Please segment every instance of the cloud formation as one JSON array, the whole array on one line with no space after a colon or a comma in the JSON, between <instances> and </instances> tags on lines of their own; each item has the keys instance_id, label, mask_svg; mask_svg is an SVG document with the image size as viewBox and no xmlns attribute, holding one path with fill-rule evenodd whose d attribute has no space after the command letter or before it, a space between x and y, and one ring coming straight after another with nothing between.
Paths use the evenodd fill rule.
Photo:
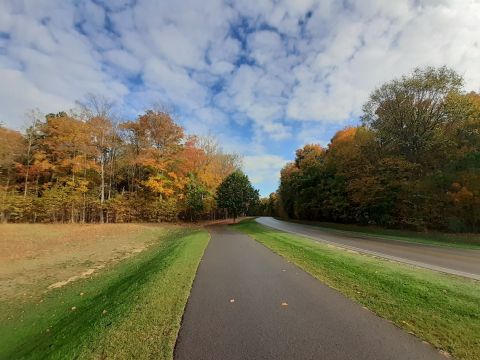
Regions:
<instances>
[{"instance_id":1,"label":"cloud formation","mask_svg":"<svg viewBox=\"0 0 480 360\"><path fill-rule=\"evenodd\" d=\"M423 65L450 66L465 76L467 89L480 90L479 0L418 0L400 1L364 0L360 1L310 0L285 1L262 0L225 1L85 0L77 2L58 0L4 0L0 4L0 121L12 127L21 127L25 110L36 107L47 113L68 109L88 93L100 94L117 100L120 113L128 118L155 102L173 107L187 130L217 134L225 145L240 144L237 149L251 158L246 158L246 169L256 178L273 169L271 160L291 157L290 149L312 139L312 134L319 134L318 142L326 143L331 133L322 134L323 129L339 128L359 116L361 107L370 92L383 82ZM288 142L292 146L280 146Z\"/></svg>"}]
</instances>

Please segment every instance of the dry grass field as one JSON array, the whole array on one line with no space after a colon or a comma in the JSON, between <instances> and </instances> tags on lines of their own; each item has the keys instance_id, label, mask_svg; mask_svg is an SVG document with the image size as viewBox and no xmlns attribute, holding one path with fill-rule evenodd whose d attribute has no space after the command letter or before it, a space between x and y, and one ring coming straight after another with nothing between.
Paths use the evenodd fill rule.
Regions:
<instances>
[{"instance_id":1,"label":"dry grass field","mask_svg":"<svg viewBox=\"0 0 480 360\"><path fill-rule=\"evenodd\" d=\"M69 224L5 224L0 226L0 292L1 298L10 300L27 298L32 299L41 298L42 294L53 288L61 287L73 281L89 276L108 265L119 261L146 249L159 234L160 226L145 224L115 224L93 225ZM167 227L162 224L161 231L166 231Z\"/></svg>"},{"instance_id":2,"label":"dry grass field","mask_svg":"<svg viewBox=\"0 0 480 360\"><path fill-rule=\"evenodd\" d=\"M182 315L199 261L208 242L209 236L205 230L193 226L146 224L112 224L96 225L66 224L2 224L0 228L0 359L89 358L148 358L171 359Z\"/></svg>"}]
</instances>

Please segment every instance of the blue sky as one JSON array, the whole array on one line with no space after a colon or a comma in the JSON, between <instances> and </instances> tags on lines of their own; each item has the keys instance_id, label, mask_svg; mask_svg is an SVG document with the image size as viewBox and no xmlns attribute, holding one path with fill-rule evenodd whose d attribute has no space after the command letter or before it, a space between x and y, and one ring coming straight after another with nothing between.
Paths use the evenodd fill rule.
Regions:
<instances>
[{"instance_id":1,"label":"blue sky","mask_svg":"<svg viewBox=\"0 0 480 360\"><path fill-rule=\"evenodd\" d=\"M306 143L319 143L325 146L336 131L348 125L357 123L363 104L372 90L383 82L424 65L450 65L465 77L467 89L478 91L480 86L480 22L480 0L409 0L395 1L371 0L298 0L294 1L248 0L243 1L197 0L83 0L1 0L0 5L0 121L10 127L21 129L25 126L25 112L34 107L45 113L71 109L89 93L101 95L116 101L116 115L123 120L133 118L146 108L161 105L172 110L177 120L191 133L216 136L225 150L236 152L244 156L244 169L264 196L277 188L279 169L294 157L294 150Z\"/></svg>"}]
</instances>

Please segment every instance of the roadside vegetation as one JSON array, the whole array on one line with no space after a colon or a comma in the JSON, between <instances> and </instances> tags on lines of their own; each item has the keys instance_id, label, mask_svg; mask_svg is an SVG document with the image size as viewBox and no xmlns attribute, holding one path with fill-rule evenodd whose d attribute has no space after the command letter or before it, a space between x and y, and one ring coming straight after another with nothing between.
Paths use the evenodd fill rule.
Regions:
<instances>
[{"instance_id":1,"label":"roadside vegetation","mask_svg":"<svg viewBox=\"0 0 480 360\"><path fill-rule=\"evenodd\" d=\"M380 316L391 321L400 327L459 359L474 360L480 357L480 282L455 276L435 272L356 253L313 241L309 239L263 226L251 220L245 220L233 227L249 235L273 251L295 264L323 282L366 307Z\"/></svg>"},{"instance_id":2,"label":"roadside vegetation","mask_svg":"<svg viewBox=\"0 0 480 360\"><path fill-rule=\"evenodd\" d=\"M434 231L424 232L420 232L404 230L383 228L375 226L365 226L353 224L346 224L322 222L291 220L293 222L309 225L321 228L322 230L337 233L358 236L364 235L370 237L377 237L383 239L387 239L399 241L404 241L416 243L436 245L437 246L480 250L480 234L447 233Z\"/></svg>"},{"instance_id":3,"label":"roadside vegetation","mask_svg":"<svg viewBox=\"0 0 480 360\"><path fill-rule=\"evenodd\" d=\"M167 226L144 226L141 242L146 247L141 251L134 251L131 255L105 263L104 267L86 277L77 279L57 288L47 289L44 282L29 285L29 292L22 294L17 293L2 297L0 304L0 359L32 359L101 358L172 359L174 346L182 317L199 261L208 242L209 236L205 230L191 227ZM122 237L122 225L111 225L117 227L117 235ZM72 246L74 254L81 254L76 247ZM89 255L96 247L88 245ZM49 268L48 261L42 266ZM142 231L138 229L133 235Z\"/></svg>"},{"instance_id":4,"label":"roadside vegetation","mask_svg":"<svg viewBox=\"0 0 480 360\"><path fill-rule=\"evenodd\" d=\"M388 82L373 91L364 106L360 124L337 131L326 148L316 144L308 144L297 150L295 159L283 167L278 191L262 201L264 215L293 219L371 225L397 229L446 231L454 233L480 233L480 94L464 90L462 77L447 67L436 68L426 67Z\"/></svg>"}]
</instances>

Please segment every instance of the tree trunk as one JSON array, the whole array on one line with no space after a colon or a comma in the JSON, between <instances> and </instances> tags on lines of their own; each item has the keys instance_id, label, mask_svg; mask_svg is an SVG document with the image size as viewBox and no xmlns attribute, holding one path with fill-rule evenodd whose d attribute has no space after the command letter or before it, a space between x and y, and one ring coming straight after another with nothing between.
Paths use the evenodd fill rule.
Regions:
<instances>
[{"instance_id":1,"label":"tree trunk","mask_svg":"<svg viewBox=\"0 0 480 360\"><path fill-rule=\"evenodd\" d=\"M7 178L7 180L5 192L3 196L3 203L1 216L0 216L2 224L7 222L5 211L4 205L5 206L6 204L6 199L10 182L10 169L8 169Z\"/></svg>"},{"instance_id":2,"label":"tree trunk","mask_svg":"<svg viewBox=\"0 0 480 360\"><path fill-rule=\"evenodd\" d=\"M36 178L35 189L35 198L38 198L39 192L39 176L38 174ZM35 210L34 215L34 221L32 222L36 223L37 213Z\"/></svg>"},{"instance_id":3,"label":"tree trunk","mask_svg":"<svg viewBox=\"0 0 480 360\"><path fill-rule=\"evenodd\" d=\"M82 217L82 223L85 223L86 219L86 192L83 192L83 200ZM86 154L84 160L85 160L84 165L84 179L86 179L86 171L87 163Z\"/></svg>"},{"instance_id":4,"label":"tree trunk","mask_svg":"<svg viewBox=\"0 0 480 360\"><path fill-rule=\"evenodd\" d=\"M86 219L86 194L84 191L83 198L83 204L82 219L82 223L85 223Z\"/></svg>"},{"instance_id":5,"label":"tree trunk","mask_svg":"<svg viewBox=\"0 0 480 360\"><path fill-rule=\"evenodd\" d=\"M103 205L105 200L105 183L104 164L104 153L102 148L101 159L101 197L100 216L100 223L104 223Z\"/></svg>"},{"instance_id":6,"label":"tree trunk","mask_svg":"<svg viewBox=\"0 0 480 360\"><path fill-rule=\"evenodd\" d=\"M112 195L112 189L115 184L115 165L116 153L116 149L112 148L110 156L110 169L109 180L108 191L108 195L107 199L110 200Z\"/></svg>"},{"instance_id":7,"label":"tree trunk","mask_svg":"<svg viewBox=\"0 0 480 360\"><path fill-rule=\"evenodd\" d=\"M25 174L24 185L24 197L26 197L27 196L28 186L29 167L29 165L27 165L27 170Z\"/></svg>"},{"instance_id":8,"label":"tree trunk","mask_svg":"<svg viewBox=\"0 0 480 360\"><path fill-rule=\"evenodd\" d=\"M71 209L71 217L70 222L73 223L74 223L74 203L72 198ZM75 174L72 168L72 183L75 184Z\"/></svg>"},{"instance_id":9,"label":"tree trunk","mask_svg":"<svg viewBox=\"0 0 480 360\"><path fill-rule=\"evenodd\" d=\"M27 153L27 170L25 174L24 185L24 197L28 196L27 195L28 189L28 180L30 167L30 163L31 159L30 158L32 145L33 143L33 134L31 133L30 132L28 140ZM32 128L33 133L36 129L37 121L35 116L33 121Z\"/></svg>"}]
</instances>

